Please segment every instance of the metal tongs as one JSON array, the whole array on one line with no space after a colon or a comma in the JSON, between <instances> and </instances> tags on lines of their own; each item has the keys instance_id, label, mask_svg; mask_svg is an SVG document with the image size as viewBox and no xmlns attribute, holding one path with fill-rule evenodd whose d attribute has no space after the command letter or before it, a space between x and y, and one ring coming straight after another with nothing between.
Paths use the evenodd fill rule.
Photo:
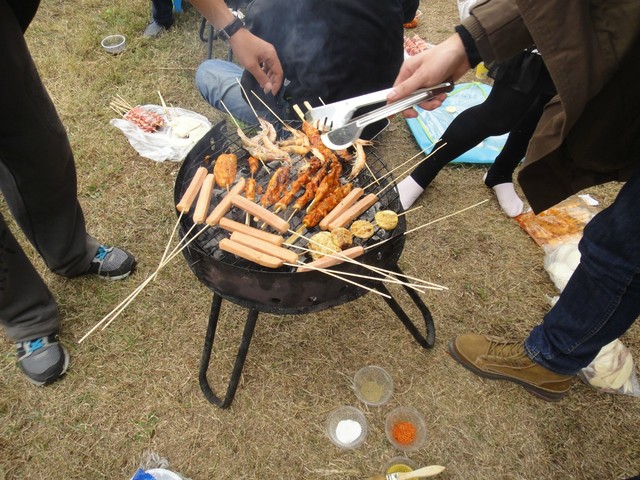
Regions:
<instances>
[{"instance_id":1,"label":"metal tongs","mask_svg":"<svg viewBox=\"0 0 640 480\"><path fill-rule=\"evenodd\" d=\"M360 136L365 126L400 112L442 93L450 92L453 88L453 83L446 82L430 88L420 89L404 99L383 106L352 120L353 113L359 108L386 100L387 95L391 89L383 90L322 106L311 109L305 115L305 120L321 128L323 125L331 129L321 135L323 143L328 147L335 150L343 149L353 144Z\"/></svg>"}]
</instances>

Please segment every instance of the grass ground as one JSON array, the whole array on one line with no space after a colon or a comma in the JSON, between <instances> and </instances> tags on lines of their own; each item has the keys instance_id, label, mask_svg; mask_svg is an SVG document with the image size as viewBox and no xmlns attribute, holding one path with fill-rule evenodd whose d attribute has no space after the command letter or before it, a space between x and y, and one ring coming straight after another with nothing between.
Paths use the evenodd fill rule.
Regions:
<instances>
[{"instance_id":1,"label":"grass ground","mask_svg":"<svg viewBox=\"0 0 640 480\"><path fill-rule=\"evenodd\" d=\"M555 290L543 268L544 253L513 220L505 217L481 180L484 167L452 166L445 169L421 199L422 207L408 220L411 228L487 198L491 201L475 210L424 229L409 238L399 264L407 273L449 286L451 290L423 295L435 318L438 340L431 351L420 348L380 298L371 293L344 306L309 315L285 316L261 314L235 401L228 411L209 405L199 390L197 372L212 293L195 279L182 257L173 262L108 329L80 344L76 341L155 269L174 224L173 187L179 163L156 163L140 157L108 120L114 115L107 105L116 93L134 103L158 103L158 89L168 103L202 113L215 122L223 117L202 101L192 82L196 66L205 58L206 46L196 37L200 18L193 10L180 15L169 34L153 40L140 37L149 17L149 2L83 0L64 2L44 0L26 39L65 124L76 155L80 198L90 231L96 238L131 249L139 259L139 271L131 279L113 284L89 279L65 280L49 273L16 228L12 228L58 300L63 319L63 338L73 357L66 379L46 388L33 388L17 372L11 341L4 336L0 353L0 479L128 479L150 451L167 459L172 469L191 479L358 479L379 471L388 459L398 454L384 438L384 416L397 405L416 406L426 417L429 435L425 448L407 455L421 465L445 464L443 479L622 479L640 473L640 404L636 398L603 394L577 381L568 396L557 405L542 402L515 385L482 380L457 365L445 351L450 336L471 331L519 338L540 321ZM344 403L362 408L371 426L366 443L353 451L340 451L330 443L322 428L329 412ZM209 379L218 391L226 385L245 318L242 308L225 303ZM358 402L350 388L350 378L362 365L382 364L394 377L396 390L389 405L369 409ZM417 32L433 44L445 39L456 22L455 1L434 0L422 3L423 18ZM402 120L397 119L379 141L379 155L393 167L419 150ZM126 53L109 57L99 47L100 38L118 31L129 38ZM610 185L587 191L607 206L620 186ZM621 340L640 358L640 336L636 325ZM9 222L11 218L3 202L0 209ZM224 55L224 47L218 44L216 55Z\"/></svg>"}]
</instances>

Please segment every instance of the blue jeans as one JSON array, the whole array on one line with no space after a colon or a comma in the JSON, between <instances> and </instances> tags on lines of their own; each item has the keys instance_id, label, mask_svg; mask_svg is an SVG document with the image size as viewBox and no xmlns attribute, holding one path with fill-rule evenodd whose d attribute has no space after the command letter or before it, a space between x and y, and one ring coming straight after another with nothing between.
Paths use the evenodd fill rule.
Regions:
<instances>
[{"instance_id":1,"label":"blue jeans","mask_svg":"<svg viewBox=\"0 0 640 480\"><path fill-rule=\"evenodd\" d=\"M251 107L252 106L258 115L277 125L278 121L260 101L255 97L251 99L251 106L245 100L239 83L244 72L243 68L232 62L215 59L204 61L198 68L195 77L196 86L205 100L214 107L227 114L227 108L234 118L248 125L254 125L258 123ZM285 114L281 110L276 112L280 118L287 118L280 115ZM280 97L284 90L283 86L279 93Z\"/></svg>"},{"instance_id":2,"label":"blue jeans","mask_svg":"<svg viewBox=\"0 0 640 480\"><path fill-rule=\"evenodd\" d=\"M623 186L613 204L595 216L586 226L579 248L581 255L580 263L562 293L557 303L545 317L543 323L534 328L525 342L527 353L534 361L551 370L563 374L575 374L591 362L602 347L619 337L633 324L640 314L640 168L637 168L630 180Z\"/></svg>"}]
</instances>

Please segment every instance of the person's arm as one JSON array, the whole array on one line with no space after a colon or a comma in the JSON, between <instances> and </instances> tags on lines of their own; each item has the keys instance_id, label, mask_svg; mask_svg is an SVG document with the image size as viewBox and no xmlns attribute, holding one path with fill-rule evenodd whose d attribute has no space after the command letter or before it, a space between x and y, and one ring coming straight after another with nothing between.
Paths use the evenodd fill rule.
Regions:
<instances>
[{"instance_id":1,"label":"person's arm","mask_svg":"<svg viewBox=\"0 0 640 480\"><path fill-rule=\"evenodd\" d=\"M446 81L455 81L482 59L489 64L495 60L502 61L532 44L532 40L524 24L514 0L478 0L471 11L471 15L456 29L457 33L435 47L407 59L402 66L393 88L387 98L389 102L396 101L423 87L430 87ZM426 110L433 110L441 105L446 96L440 95L432 100L419 105ZM413 108L402 112L407 117L415 117L417 114Z\"/></svg>"},{"instance_id":2,"label":"person's arm","mask_svg":"<svg viewBox=\"0 0 640 480\"><path fill-rule=\"evenodd\" d=\"M283 79L283 70L275 49L271 44L257 37L244 28L240 28L232 34L228 41L237 59L256 79L266 93L270 92L275 95L281 87ZM218 32L231 24L236 19L223 0L190 0L190 2L207 20Z\"/></svg>"},{"instance_id":3,"label":"person's arm","mask_svg":"<svg viewBox=\"0 0 640 480\"><path fill-rule=\"evenodd\" d=\"M405 60L395 81L392 90L386 99L391 102L401 99L422 87L430 87L446 81L455 81L471 68L461 37L455 34L433 48L411 57ZM426 110L432 110L440 106L446 97L445 93L419 105ZM407 117L415 117L418 113L413 109L408 109L402 113Z\"/></svg>"}]
</instances>

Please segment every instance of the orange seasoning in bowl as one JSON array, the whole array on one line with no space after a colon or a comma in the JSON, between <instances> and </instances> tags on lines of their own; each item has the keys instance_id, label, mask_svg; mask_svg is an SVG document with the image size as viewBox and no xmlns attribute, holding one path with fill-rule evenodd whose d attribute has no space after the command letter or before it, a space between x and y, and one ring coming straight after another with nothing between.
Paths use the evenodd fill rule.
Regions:
<instances>
[{"instance_id":1,"label":"orange seasoning in bowl","mask_svg":"<svg viewBox=\"0 0 640 480\"><path fill-rule=\"evenodd\" d=\"M410 445L415 440L416 436L416 427L411 422L403 421L399 421L393 426L392 435L394 439L398 444L403 445Z\"/></svg>"}]
</instances>

